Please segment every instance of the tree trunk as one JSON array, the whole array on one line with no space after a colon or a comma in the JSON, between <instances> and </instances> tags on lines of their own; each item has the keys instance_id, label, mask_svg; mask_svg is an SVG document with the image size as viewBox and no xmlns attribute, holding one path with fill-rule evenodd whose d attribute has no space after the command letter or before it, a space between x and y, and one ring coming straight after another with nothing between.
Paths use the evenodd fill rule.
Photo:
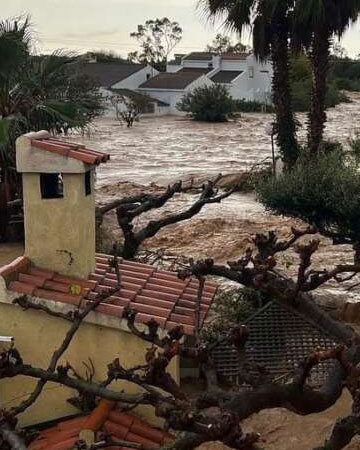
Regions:
<instances>
[{"instance_id":1,"label":"tree trunk","mask_svg":"<svg viewBox=\"0 0 360 450\"><path fill-rule=\"evenodd\" d=\"M273 33L271 45L271 56L273 64L273 78L272 82L273 94L273 100L276 116L275 128L276 140L278 146L286 169L290 169L295 163L298 156L298 146L296 138L296 124L291 102L291 91L289 82L290 70L288 43L288 23L287 19L283 13L279 13L273 21Z\"/></svg>"},{"instance_id":2,"label":"tree trunk","mask_svg":"<svg viewBox=\"0 0 360 450\"><path fill-rule=\"evenodd\" d=\"M9 186L5 179L1 180L1 173L0 175L0 241L6 241L7 235L7 230L9 217L8 212L9 190Z\"/></svg>"},{"instance_id":3,"label":"tree trunk","mask_svg":"<svg viewBox=\"0 0 360 450\"><path fill-rule=\"evenodd\" d=\"M318 153L323 139L323 133L326 120L325 102L327 91L327 77L329 68L330 48L330 32L328 27L324 26L316 29L314 33L312 47L310 54L310 58L312 66L313 80L311 95L311 103L309 115L308 132L308 145L312 155Z\"/></svg>"}]
</instances>

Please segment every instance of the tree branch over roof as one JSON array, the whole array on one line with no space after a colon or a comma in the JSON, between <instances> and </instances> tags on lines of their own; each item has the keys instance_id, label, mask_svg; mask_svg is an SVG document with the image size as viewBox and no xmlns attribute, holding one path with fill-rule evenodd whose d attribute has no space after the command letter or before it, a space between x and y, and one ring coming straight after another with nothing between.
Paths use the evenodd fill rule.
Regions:
<instances>
[{"instance_id":1,"label":"tree branch over roof","mask_svg":"<svg viewBox=\"0 0 360 450\"><path fill-rule=\"evenodd\" d=\"M180 278L191 276L204 277L211 275L224 277L244 285L257 288L284 303L289 307L305 316L343 343L336 348L328 351L315 350L298 367L291 382L283 384L268 380L244 390L222 389L211 372L215 369L211 363L210 349L199 337L192 348L182 342L183 330L178 326L164 335L160 335L159 325L153 320L147 323L148 331L141 331L135 324L136 313L127 309L124 316L132 333L153 345L144 356L144 365L125 369L118 358L108 365L108 377L103 383L94 383L69 375L72 366L57 366L58 359L79 327L79 318L83 319L88 312L88 307L73 315L73 324L62 344L54 355L47 369L36 368L24 363L16 349L11 349L11 354L4 353L0 361L0 378L10 378L21 375L39 379L42 385L50 381L72 388L80 392L122 402L130 405L147 404L153 407L157 416L165 419L168 427L182 432L175 443L165 448L174 450L191 449L203 442L217 440L237 449L250 449L259 439L259 435L243 433L240 425L241 421L264 409L283 407L300 415L314 414L325 410L336 403L346 387L354 399L352 415L336 424L332 435L324 448L334 450L341 450L358 431L358 410L360 391L360 370L358 366L360 359L360 336L344 324L333 319L315 304L310 294L302 290L306 283L312 255L316 252L317 245L312 241L308 244L298 245L300 265L296 281L276 272L276 256L298 242L301 237L314 234L314 229L300 230L293 229L289 240L279 241L274 234L254 236L254 249L248 250L237 262L229 262L227 266L216 266L212 260L193 262L188 269L179 273ZM168 372L168 367L173 358L179 355L189 357L201 362L203 371L212 382L208 383L207 390L191 397L185 394ZM326 380L317 390L307 383L313 366L328 360L336 361L329 374ZM243 358L247 358L243 350L250 331L242 326L231 330L232 341ZM112 391L109 387L114 380L129 381L142 389L138 395ZM348 266L339 267L336 273L349 270ZM217 413L208 413L210 407L219 409ZM33 403L29 401L21 407L25 408ZM48 310L42 309L41 313L52 314ZM26 306L33 307L29 301ZM32 393L31 400L36 396Z\"/></svg>"}]
</instances>

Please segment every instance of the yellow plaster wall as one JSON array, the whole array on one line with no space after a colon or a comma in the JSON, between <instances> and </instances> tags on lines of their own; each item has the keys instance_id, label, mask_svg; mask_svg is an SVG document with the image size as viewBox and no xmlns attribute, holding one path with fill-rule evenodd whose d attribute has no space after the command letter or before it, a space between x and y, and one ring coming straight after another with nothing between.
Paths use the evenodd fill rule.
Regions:
<instances>
[{"instance_id":1,"label":"yellow plaster wall","mask_svg":"<svg viewBox=\"0 0 360 450\"><path fill-rule=\"evenodd\" d=\"M63 174L64 198L54 199L42 199L40 189L40 175L36 173L23 173L23 189L25 216L25 253L36 266L54 270L63 274L86 279L95 267L95 215L94 178L92 170L92 193L86 197L85 188L84 173L76 174Z\"/></svg>"},{"instance_id":2,"label":"yellow plaster wall","mask_svg":"<svg viewBox=\"0 0 360 450\"><path fill-rule=\"evenodd\" d=\"M84 367L82 362L91 358L96 369L95 381L101 381L106 378L107 370L107 364L118 357L125 368L144 363L145 350L151 345L137 338L129 332L87 323L83 323L60 363L70 362L80 374L84 374ZM2 303L5 294L2 288L0 279L0 334L14 336L16 347L20 352L25 362L37 367L46 368L55 349L60 345L70 324L60 319L49 316L42 312L30 310L24 311L19 307L9 304ZM66 387L60 387L52 383L48 383L37 402L18 418L20 426L27 426L77 413L79 411L67 403L66 399L76 396L76 392ZM0 396L2 408L8 408L17 405L31 393L37 381L26 377L17 377L13 379L0 380ZM159 420L155 419L152 407L139 406L136 411L139 415L150 422L160 424ZM129 393L137 391L137 387L130 383L118 381L111 384L111 389L118 391L123 390ZM169 367L169 371L179 382L179 360L175 359ZM93 313L95 317L99 313Z\"/></svg>"}]
</instances>

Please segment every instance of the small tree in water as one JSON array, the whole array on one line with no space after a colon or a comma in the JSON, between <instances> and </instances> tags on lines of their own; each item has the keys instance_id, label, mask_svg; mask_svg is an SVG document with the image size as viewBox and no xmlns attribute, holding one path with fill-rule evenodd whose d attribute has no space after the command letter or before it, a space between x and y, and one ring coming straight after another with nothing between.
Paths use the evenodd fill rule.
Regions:
<instances>
[{"instance_id":1,"label":"small tree in water","mask_svg":"<svg viewBox=\"0 0 360 450\"><path fill-rule=\"evenodd\" d=\"M227 88L220 84L216 84L212 86L199 87L190 92L185 94L181 100L177 105L177 109L188 113L194 120L212 122L222 122L227 121L228 117L234 110L234 102L227 89Z\"/></svg>"}]
</instances>

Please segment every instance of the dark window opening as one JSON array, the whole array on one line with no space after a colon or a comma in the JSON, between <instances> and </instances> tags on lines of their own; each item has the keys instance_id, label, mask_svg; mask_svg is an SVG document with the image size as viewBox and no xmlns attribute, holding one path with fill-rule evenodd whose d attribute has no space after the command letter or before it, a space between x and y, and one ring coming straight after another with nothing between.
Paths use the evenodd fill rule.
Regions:
<instances>
[{"instance_id":1,"label":"dark window opening","mask_svg":"<svg viewBox=\"0 0 360 450\"><path fill-rule=\"evenodd\" d=\"M64 195L62 174L56 173L50 174L40 174L40 179L41 195L43 199L63 198Z\"/></svg>"},{"instance_id":2,"label":"dark window opening","mask_svg":"<svg viewBox=\"0 0 360 450\"><path fill-rule=\"evenodd\" d=\"M87 196L91 194L91 172L89 171L85 173L85 195Z\"/></svg>"},{"instance_id":3,"label":"dark window opening","mask_svg":"<svg viewBox=\"0 0 360 450\"><path fill-rule=\"evenodd\" d=\"M150 79L150 74L146 74L147 81L148 80Z\"/></svg>"},{"instance_id":4,"label":"dark window opening","mask_svg":"<svg viewBox=\"0 0 360 450\"><path fill-rule=\"evenodd\" d=\"M155 112L155 104L152 102L141 106L140 111L143 114L154 114Z\"/></svg>"}]
</instances>

